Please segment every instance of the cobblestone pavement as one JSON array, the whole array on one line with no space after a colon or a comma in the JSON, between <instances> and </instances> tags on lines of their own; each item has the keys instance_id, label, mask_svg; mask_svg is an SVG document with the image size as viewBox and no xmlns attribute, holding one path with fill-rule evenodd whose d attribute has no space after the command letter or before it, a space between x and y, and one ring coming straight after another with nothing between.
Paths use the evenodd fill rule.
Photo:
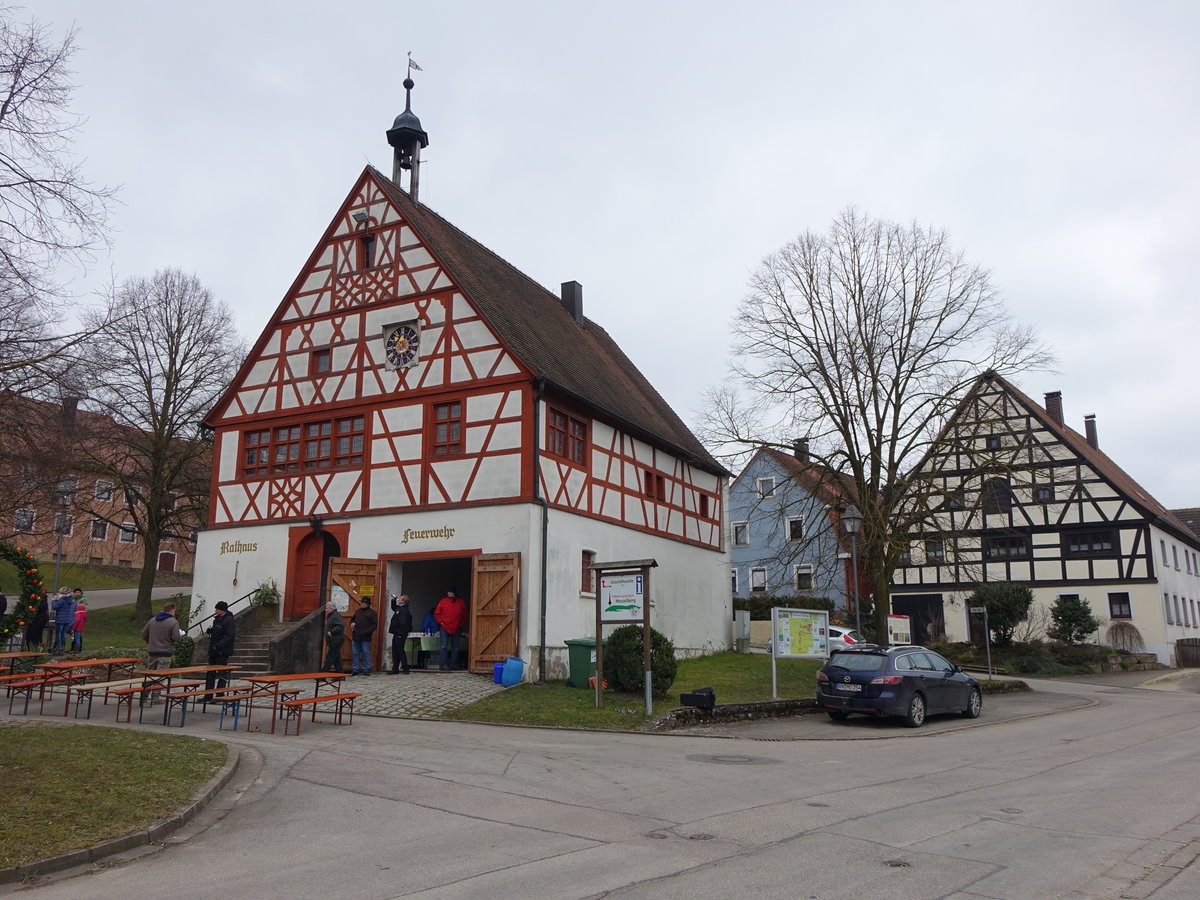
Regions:
<instances>
[{"instance_id":1,"label":"cobblestone pavement","mask_svg":"<svg viewBox=\"0 0 1200 900\"><path fill-rule=\"evenodd\" d=\"M368 677L348 677L342 684L341 691L363 694L355 703L354 713L391 717L436 718L445 711L464 706L503 690L504 686L493 683L491 677L465 672L413 672L408 675L392 675L375 672Z\"/></svg>"}]
</instances>

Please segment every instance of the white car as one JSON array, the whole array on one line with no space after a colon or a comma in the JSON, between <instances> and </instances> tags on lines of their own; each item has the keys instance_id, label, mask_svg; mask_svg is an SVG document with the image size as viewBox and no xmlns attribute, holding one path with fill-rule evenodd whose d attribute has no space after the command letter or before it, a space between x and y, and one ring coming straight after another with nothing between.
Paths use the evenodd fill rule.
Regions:
<instances>
[{"instance_id":1,"label":"white car","mask_svg":"<svg viewBox=\"0 0 1200 900\"><path fill-rule=\"evenodd\" d=\"M831 650L864 643L864 640L860 633L851 629L834 626L830 626L828 630L829 634L829 643Z\"/></svg>"}]
</instances>

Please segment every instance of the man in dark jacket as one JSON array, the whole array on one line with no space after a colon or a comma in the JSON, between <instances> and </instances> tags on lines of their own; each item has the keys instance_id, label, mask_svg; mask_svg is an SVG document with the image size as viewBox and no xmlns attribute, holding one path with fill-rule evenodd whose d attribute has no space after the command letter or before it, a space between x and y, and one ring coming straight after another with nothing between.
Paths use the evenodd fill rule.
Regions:
<instances>
[{"instance_id":1,"label":"man in dark jacket","mask_svg":"<svg viewBox=\"0 0 1200 900\"><path fill-rule=\"evenodd\" d=\"M390 674L395 675L402 670L404 674L409 674L410 670L405 648L405 644L412 627L413 619L408 603L409 599L407 595L400 595L391 597L391 608L393 612L389 626L389 632L392 636L392 666Z\"/></svg>"},{"instance_id":2,"label":"man in dark jacket","mask_svg":"<svg viewBox=\"0 0 1200 900\"><path fill-rule=\"evenodd\" d=\"M222 600L215 604L215 620L209 632L209 642L208 661L210 665L226 665L234 651L236 625L234 616L228 612L228 604ZM207 688L224 687L228 684L228 672L208 672L206 678Z\"/></svg>"},{"instance_id":3,"label":"man in dark jacket","mask_svg":"<svg viewBox=\"0 0 1200 900\"><path fill-rule=\"evenodd\" d=\"M340 612L332 602L327 602L325 608L326 612L325 633L327 645L327 654L321 671L342 673L341 655L345 634L344 622Z\"/></svg>"},{"instance_id":4,"label":"man in dark jacket","mask_svg":"<svg viewBox=\"0 0 1200 900\"><path fill-rule=\"evenodd\" d=\"M378 615L371 607L371 597L363 597L360 601L360 608L354 613L351 622L352 662L352 675L370 676L371 639L378 626Z\"/></svg>"}]
</instances>

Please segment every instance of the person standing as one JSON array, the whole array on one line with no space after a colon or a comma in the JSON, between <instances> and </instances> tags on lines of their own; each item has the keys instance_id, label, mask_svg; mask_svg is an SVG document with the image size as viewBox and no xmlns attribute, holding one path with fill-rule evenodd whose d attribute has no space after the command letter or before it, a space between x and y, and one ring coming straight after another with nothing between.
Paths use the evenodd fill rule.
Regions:
<instances>
[{"instance_id":1,"label":"person standing","mask_svg":"<svg viewBox=\"0 0 1200 900\"><path fill-rule=\"evenodd\" d=\"M72 653L78 653L82 651L83 635L88 616L88 611L84 598L80 597L77 601L76 610L72 628Z\"/></svg>"},{"instance_id":2,"label":"person standing","mask_svg":"<svg viewBox=\"0 0 1200 900\"><path fill-rule=\"evenodd\" d=\"M410 673L409 663L405 649L405 644L412 628L413 620L411 612L408 605L409 599L408 595L403 594L398 597L392 595L391 602L392 615L389 626L389 632L392 636L392 667L390 671L392 675L398 674L402 670L405 675Z\"/></svg>"},{"instance_id":3,"label":"person standing","mask_svg":"<svg viewBox=\"0 0 1200 900\"><path fill-rule=\"evenodd\" d=\"M466 604L457 594L455 589L451 588L435 607L434 616L439 625L439 662L441 670L457 666L461 630L466 620Z\"/></svg>"},{"instance_id":4,"label":"person standing","mask_svg":"<svg viewBox=\"0 0 1200 900\"><path fill-rule=\"evenodd\" d=\"M235 618L228 610L228 604L222 600L215 604L215 619L213 625L209 630L209 638L208 661L210 665L226 665L234 651L236 624ZM228 672L209 672L206 676L206 687L210 689L217 687L226 687L228 683Z\"/></svg>"},{"instance_id":5,"label":"person standing","mask_svg":"<svg viewBox=\"0 0 1200 900\"><path fill-rule=\"evenodd\" d=\"M25 650L42 650L45 630L49 622L49 604L46 596L42 595L28 626L25 632Z\"/></svg>"},{"instance_id":6,"label":"person standing","mask_svg":"<svg viewBox=\"0 0 1200 900\"><path fill-rule=\"evenodd\" d=\"M159 613L146 623L142 630L141 637L147 644L148 661L147 668L151 670L169 668L171 663L175 645L182 633L175 616L176 606L175 602L167 602Z\"/></svg>"},{"instance_id":7,"label":"person standing","mask_svg":"<svg viewBox=\"0 0 1200 900\"><path fill-rule=\"evenodd\" d=\"M371 606L371 597L363 597L351 620L351 635L352 649L351 676L358 675L369 676L371 664L371 639L378 626L378 616Z\"/></svg>"},{"instance_id":8,"label":"person standing","mask_svg":"<svg viewBox=\"0 0 1200 900\"><path fill-rule=\"evenodd\" d=\"M332 602L327 602L325 606L326 613L325 634L327 645L327 653L321 671L342 673L341 656L345 635L344 623L340 612Z\"/></svg>"},{"instance_id":9,"label":"person standing","mask_svg":"<svg viewBox=\"0 0 1200 900\"><path fill-rule=\"evenodd\" d=\"M55 630L51 654L59 654L65 651L67 636L74 621L76 605L70 588L63 587L51 605L54 616Z\"/></svg>"}]
</instances>

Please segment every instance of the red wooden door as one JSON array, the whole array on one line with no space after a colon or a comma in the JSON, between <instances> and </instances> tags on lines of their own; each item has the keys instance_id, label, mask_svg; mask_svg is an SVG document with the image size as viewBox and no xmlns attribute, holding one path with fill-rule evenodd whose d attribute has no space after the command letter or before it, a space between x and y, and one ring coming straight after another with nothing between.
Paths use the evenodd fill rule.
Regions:
<instances>
[{"instance_id":1,"label":"red wooden door","mask_svg":"<svg viewBox=\"0 0 1200 900\"><path fill-rule=\"evenodd\" d=\"M323 535L310 535L303 540L296 551L297 559L296 563L297 583L291 608L288 613L290 618L302 618L315 610L320 602L321 592L321 577L324 559L324 549L325 543Z\"/></svg>"}]
</instances>

